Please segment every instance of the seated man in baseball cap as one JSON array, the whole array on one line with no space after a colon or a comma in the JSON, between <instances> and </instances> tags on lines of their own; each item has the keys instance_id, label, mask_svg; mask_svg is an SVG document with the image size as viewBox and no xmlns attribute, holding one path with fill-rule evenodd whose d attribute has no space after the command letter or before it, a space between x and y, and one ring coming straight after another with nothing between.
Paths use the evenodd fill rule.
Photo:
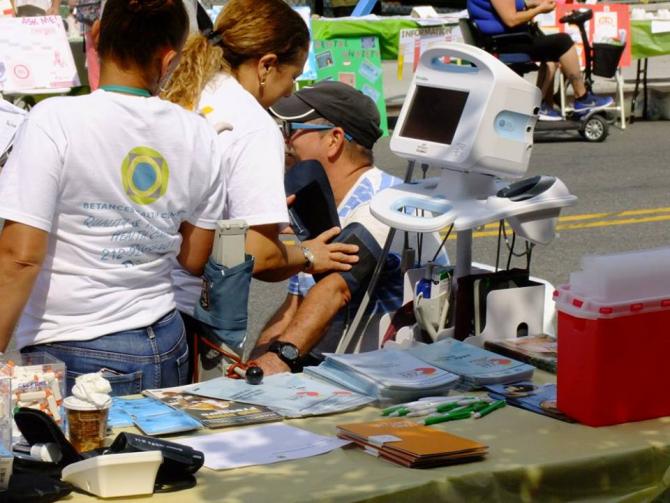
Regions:
<instances>
[{"instance_id":1,"label":"seated man in baseball cap","mask_svg":"<svg viewBox=\"0 0 670 503\"><path fill-rule=\"evenodd\" d=\"M374 102L360 91L340 82L324 81L282 99L269 110L282 123L287 151L287 166L294 161L317 160L322 164L333 192L343 234L347 236L347 230L358 227L372 241L359 248L359 261L348 274L330 273L316 282L309 274L301 273L291 279L285 301L266 325L259 340L255 355L266 374L288 371L300 371L303 365L317 363L325 353L334 351L346 327L354 317L386 240L389 228L374 218L369 209L370 200L379 191L402 181L374 166L373 147L382 134L379 114ZM403 280L400 270L400 254L403 243L402 233L398 233L388 256L365 320L366 328L360 351L376 349L379 345L378 322L382 314L397 310L402 302ZM439 235L428 234L423 237L423 261L430 260L439 248ZM416 236L411 236L413 243L416 250ZM446 262L446 253L440 257Z\"/></svg>"}]
</instances>

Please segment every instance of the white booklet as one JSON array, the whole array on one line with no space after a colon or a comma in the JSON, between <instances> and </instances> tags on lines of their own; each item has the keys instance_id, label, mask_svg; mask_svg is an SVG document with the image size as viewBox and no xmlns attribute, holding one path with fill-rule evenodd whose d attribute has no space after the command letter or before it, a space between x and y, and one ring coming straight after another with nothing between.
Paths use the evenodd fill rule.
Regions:
<instances>
[{"instance_id":1,"label":"white booklet","mask_svg":"<svg viewBox=\"0 0 670 503\"><path fill-rule=\"evenodd\" d=\"M517 361L511 358L501 356L473 345L450 338L447 338L428 345L423 344L415 346L409 349L410 353L423 360L458 375L462 377L464 382L475 385L513 382L517 380L529 379L533 375L534 367L525 363Z\"/></svg>"},{"instance_id":2,"label":"white booklet","mask_svg":"<svg viewBox=\"0 0 670 503\"><path fill-rule=\"evenodd\" d=\"M348 411L371 403L375 399L354 392L345 388L339 387L299 374L282 373L265 377L262 383L258 385L251 385L242 380L236 380L223 377L195 384L187 389L189 393L212 398L231 400L257 405L263 405L286 417L299 417Z\"/></svg>"},{"instance_id":3,"label":"white booklet","mask_svg":"<svg viewBox=\"0 0 670 503\"><path fill-rule=\"evenodd\" d=\"M352 371L367 380L372 381L385 388L399 390L434 388L453 383L457 381L458 377L425 361L419 359L405 351L393 349L383 349L363 353L353 354L327 354L325 364L332 367Z\"/></svg>"}]
</instances>

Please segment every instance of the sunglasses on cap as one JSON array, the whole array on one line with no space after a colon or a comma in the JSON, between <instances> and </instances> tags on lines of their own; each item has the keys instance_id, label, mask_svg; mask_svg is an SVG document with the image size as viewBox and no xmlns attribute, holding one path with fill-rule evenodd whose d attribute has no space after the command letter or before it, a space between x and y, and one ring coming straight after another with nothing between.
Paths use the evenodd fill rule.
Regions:
<instances>
[{"instance_id":1,"label":"sunglasses on cap","mask_svg":"<svg viewBox=\"0 0 670 503\"><path fill-rule=\"evenodd\" d=\"M290 139L296 132L300 130L323 131L332 129L338 126L333 125L317 124L295 122L285 121L281 121L281 125L282 133L285 139ZM352 141L353 137L345 132L344 135L347 141Z\"/></svg>"}]
</instances>

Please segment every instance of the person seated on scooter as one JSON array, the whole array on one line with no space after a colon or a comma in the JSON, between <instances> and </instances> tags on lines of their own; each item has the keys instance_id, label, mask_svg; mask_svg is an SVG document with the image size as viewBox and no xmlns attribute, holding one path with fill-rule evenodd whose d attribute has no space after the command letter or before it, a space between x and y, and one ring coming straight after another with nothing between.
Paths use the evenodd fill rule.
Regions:
<instances>
[{"instance_id":1,"label":"person seated on scooter","mask_svg":"<svg viewBox=\"0 0 670 503\"><path fill-rule=\"evenodd\" d=\"M527 32L532 36L528 42L511 42L504 47L506 51L518 52L528 54L531 59L542 63L538 77L538 86L541 90L543 99L540 111L540 120L561 120L561 115L554 109L553 82L556 69L558 63L564 76L573 87L575 99L574 108L578 115L610 106L613 102L613 98L594 95L586 88L580 67L579 57L575 46L570 36L566 33L544 34L532 21L536 15L553 11L556 6L555 0L467 0L467 8L469 15L483 34L490 36L506 33Z\"/></svg>"}]
</instances>

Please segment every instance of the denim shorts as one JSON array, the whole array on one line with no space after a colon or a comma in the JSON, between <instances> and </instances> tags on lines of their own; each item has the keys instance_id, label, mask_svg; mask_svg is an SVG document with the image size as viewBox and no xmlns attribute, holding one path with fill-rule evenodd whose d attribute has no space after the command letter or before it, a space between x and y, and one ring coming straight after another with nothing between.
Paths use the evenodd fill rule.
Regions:
<instances>
[{"instance_id":1,"label":"denim shorts","mask_svg":"<svg viewBox=\"0 0 670 503\"><path fill-rule=\"evenodd\" d=\"M148 327L109 334L90 340L43 344L24 347L21 353L46 352L65 363L67 374L66 387L69 395L76 376L88 373L102 371L104 377L110 381L113 395L118 396L139 393L144 389L161 388L181 385L189 383L189 355L183 320L175 309Z\"/></svg>"}]
</instances>

